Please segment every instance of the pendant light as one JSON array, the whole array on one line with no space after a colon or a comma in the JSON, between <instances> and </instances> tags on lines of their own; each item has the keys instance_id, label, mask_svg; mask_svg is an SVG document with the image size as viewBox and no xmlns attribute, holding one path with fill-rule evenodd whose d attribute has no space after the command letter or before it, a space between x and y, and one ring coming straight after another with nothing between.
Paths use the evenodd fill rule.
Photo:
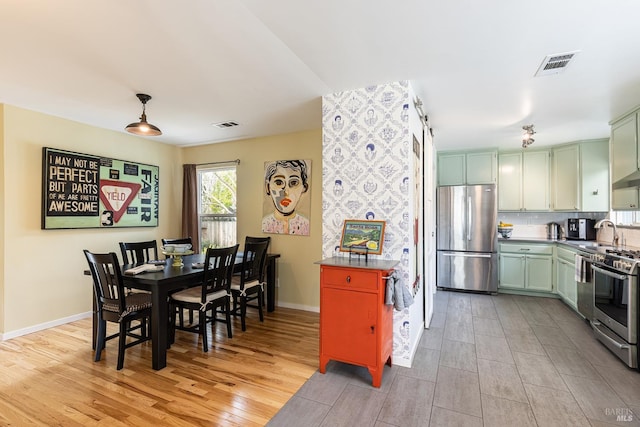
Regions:
<instances>
[{"instance_id":1,"label":"pendant light","mask_svg":"<svg viewBox=\"0 0 640 427\"><path fill-rule=\"evenodd\" d=\"M143 109L142 114L140 118L140 122L132 123L126 126L125 130L135 135L146 136L155 136L162 135L161 130L157 127L147 122L146 111L146 104L151 98L151 96L146 94L140 94L135 94L143 105Z\"/></svg>"}]
</instances>

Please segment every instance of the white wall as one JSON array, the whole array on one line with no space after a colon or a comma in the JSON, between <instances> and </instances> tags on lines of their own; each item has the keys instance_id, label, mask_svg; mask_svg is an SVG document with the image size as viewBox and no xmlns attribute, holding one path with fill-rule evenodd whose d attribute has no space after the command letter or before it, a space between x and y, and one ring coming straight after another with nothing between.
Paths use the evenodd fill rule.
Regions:
<instances>
[{"instance_id":1,"label":"white wall","mask_svg":"<svg viewBox=\"0 0 640 427\"><path fill-rule=\"evenodd\" d=\"M327 95L323 99L323 257L330 257L336 255L334 248L339 244L344 219L365 219L367 212L373 212L376 220L386 220L386 227L382 258L400 260L398 268L402 281L415 295L415 303L408 309L394 312L394 364L410 366L423 326L423 286L421 282L413 287L416 274L416 254L413 243L414 229L413 218L417 216L414 202L416 187L414 171L413 135L421 136L420 123L414 107L412 91L408 82L401 81Z\"/></svg>"}]
</instances>

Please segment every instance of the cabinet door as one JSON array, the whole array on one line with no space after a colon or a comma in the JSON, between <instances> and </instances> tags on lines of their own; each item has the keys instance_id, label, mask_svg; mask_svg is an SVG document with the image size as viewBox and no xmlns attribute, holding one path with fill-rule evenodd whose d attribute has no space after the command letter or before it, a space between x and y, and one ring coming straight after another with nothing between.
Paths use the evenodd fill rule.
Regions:
<instances>
[{"instance_id":1,"label":"cabinet door","mask_svg":"<svg viewBox=\"0 0 640 427\"><path fill-rule=\"evenodd\" d=\"M609 173L609 141L605 139L600 141L585 142L580 145L580 159L581 211L590 212L609 212L609 196L610 192Z\"/></svg>"},{"instance_id":2,"label":"cabinet door","mask_svg":"<svg viewBox=\"0 0 640 427\"><path fill-rule=\"evenodd\" d=\"M567 275L567 268L568 262L562 259L557 259L556 272L556 290L559 295L564 299L566 299L567 290L567 285L566 281Z\"/></svg>"},{"instance_id":3,"label":"cabinet door","mask_svg":"<svg viewBox=\"0 0 640 427\"><path fill-rule=\"evenodd\" d=\"M466 181L465 171L466 167L465 153L458 153L456 154L444 154L438 155L438 185L464 185Z\"/></svg>"},{"instance_id":4,"label":"cabinet door","mask_svg":"<svg viewBox=\"0 0 640 427\"><path fill-rule=\"evenodd\" d=\"M500 287L511 288L524 289L525 285L525 264L526 256L517 254L505 253L501 253L499 256L499 272Z\"/></svg>"},{"instance_id":5,"label":"cabinet door","mask_svg":"<svg viewBox=\"0 0 640 427\"><path fill-rule=\"evenodd\" d=\"M638 163L637 136L638 132L637 125L637 114L633 114L613 124L611 129L612 161L612 183L616 183L619 180L629 175L638 169Z\"/></svg>"},{"instance_id":6,"label":"cabinet door","mask_svg":"<svg viewBox=\"0 0 640 427\"><path fill-rule=\"evenodd\" d=\"M520 210L522 206L521 198L522 192L522 167L521 163L522 157L521 153L507 153L498 155L498 172L499 176L498 183L498 210Z\"/></svg>"},{"instance_id":7,"label":"cabinet door","mask_svg":"<svg viewBox=\"0 0 640 427\"><path fill-rule=\"evenodd\" d=\"M377 314L379 310L377 299L377 294L366 292L323 287L321 297L321 338L322 352L330 358L356 364L376 365L376 340Z\"/></svg>"},{"instance_id":8,"label":"cabinet door","mask_svg":"<svg viewBox=\"0 0 640 427\"><path fill-rule=\"evenodd\" d=\"M577 308L577 284L575 280L575 264L562 259L558 259L557 271L558 281L558 293L567 304L574 308Z\"/></svg>"},{"instance_id":9,"label":"cabinet door","mask_svg":"<svg viewBox=\"0 0 640 427\"><path fill-rule=\"evenodd\" d=\"M553 262L551 256L541 255L526 255L526 289L538 291L542 291L553 292L553 277L552 272Z\"/></svg>"},{"instance_id":10,"label":"cabinet door","mask_svg":"<svg viewBox=\"0 0 640 427\"><path fill-rule=\"evenodd\" d=\"M637 209L639 205L639 201L638 188L632 187L634 188L625 188L621 189L613 190L612 195L612 209L616 210L624 210Z\"/></svg>"},{"instance_id":11,"label":"cabinet door","mask_svg":"<svg viewBox=\"0 0 640 427\"><path fill-rule=\"evenodd\" d=\"M492 184L497 182L497 154L494 152L484 152L482 153L467 153L466 158L466 184Z\"/></svg>"},{"instance_id":12,"label":"cabinet door","mask_svg":"<svg viewBox=\"0 0 640 427\"><path fill-rule=\"evenodd\" d=\"M579 180L579 153L580 147L577 145L572 145L559 148L553 150L553 186L554 190L553 195L553 210L580 210L580 201L579 197L580 193Z\"/></svg>"},{"instance_id":13,"label":"cabinet door","mask_svg":"<svg viewBox=\"0 0 640 427\"><path fill-rule=\"evenodd\" d=\"M542 211L549 210L549 178L550 164L549 159L550 155L550 151L540 151L536 152L527 152L523 153L522 170L522 193L523 209L528 210Z\"/></svg>"}]
</instances>

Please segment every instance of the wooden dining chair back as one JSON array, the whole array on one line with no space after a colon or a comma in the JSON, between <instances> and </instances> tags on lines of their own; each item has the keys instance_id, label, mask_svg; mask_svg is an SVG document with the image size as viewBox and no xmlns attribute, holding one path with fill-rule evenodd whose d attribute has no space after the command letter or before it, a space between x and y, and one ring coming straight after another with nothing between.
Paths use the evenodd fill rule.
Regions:
<instances>
[{"instance_id":1,"label":"wooden dining chair back","mask_svg":"<svg viewBox=\"0 0 640 427\"><path fill-rule=\"evenodd\" d=\"M157 242L154 240L151 241L135 242L119 242L123 261L123 264L141 264L153 260L157 260L158 258Z\"/></svg>"},{"instance_id":2,"label":"wooden dining chair back","mask_svg":"<svg viewBox=\"0 0 640 427\"><path fill-rule=\"evenodd\" d=\"M171 336L170 341L174 342L176 329L198 333L202 336L204 352L208 352L207 324L211 323L213 327L216 321L226 322L228 338L232 337L230 311L230 302L229 289L237 252L239 245L226 248L207 248L203 269L202 285L186 289L172 294L169 301L170 307L170 318ZM176 324L176 313L180 313L184 309L198 311L198 324L188 326L184 325L182 317L178 319L178 324ZM225 320L217 318L217 308L222 308L225 315Z\"/></svg>"},{"instance_id":3,"label":"wooden dining chair back","mask_svg":"<svg viewBox=\"0 0 640 427\"><path fill-rule=\"evenodd\" d=\"M139 293L127 294L123 282L121 270L117 256L114 252L102 254L97 254L84 250L85 255L93 278L97 320L98 327L97 332L95 362L99 361L108 340L119 336L117 369L121 370L123 366L125 349L149 340L151 336L149 329L151 317L151 295L146 293ZM110 336L106 335L106 321L119 323L119 332ZM139 327L132 327L130 323L135 320L141 321ZM127 344L127 336L135 339Z\"/></svg>"},{"instance_id":4,"label":"wooden dining chair back","mask_svg":"<svg viewBox=\"0 0 640 427\"><path fill-rule=\"evenodd\" d=\"M244 247L242 264L239 269L239 274L233 275L231 283L231 294L233 301L233 308L232 313L241 317L242 330L246 331L246 307L258 308L260 321L263 322L264 279L266 269L267 251L271 238L266 238L269 239L259 242L246 242ZM257 300L257 304L252 304L249 302Z\"/></svg>"},{"instance_id":5,"label":"wooden dining chair back","mask_svg":"<svg viewBox=\"0 0 640 427\"><path fill-rule=\"evenodd\" d=\"M250 243L270 242L271 237L260 237L246 236L245 239L245 244Z\"/></svg>"}]
</instances>

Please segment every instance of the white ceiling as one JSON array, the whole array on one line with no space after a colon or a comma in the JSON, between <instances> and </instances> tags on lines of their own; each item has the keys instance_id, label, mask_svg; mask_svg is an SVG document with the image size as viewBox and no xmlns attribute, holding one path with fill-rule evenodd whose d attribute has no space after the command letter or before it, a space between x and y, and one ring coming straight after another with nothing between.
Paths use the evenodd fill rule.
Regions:
<instances>
[{"instance_id":1,"label":"white ceiling","mask_svg":"<svg viewBox=\"0 0 640 427\"><path fill-rule=\"evenodd\" d=\"M66 0L55 2L24 0L0 2L0 102L122 132L128 123L137 121L143 108L134 94L144 92L154 97L147 105L148 120L164 131L157 141L184 146L313 129L321 127L321 97L325 94L398 80L409 80L422 101L433 128L437 149L485 147L520 148L521 125L534 123L536 146L609 136L608 121L640 104L640 2L633 0L540 0L534 1L492 0L481 2L473 0L321 0L190 0L182 2L165 0ZM544 77L533 76L545 55L578 50L579 54L563 73ZM240 123L239 127L221 130L211 124L231 120Z\"/></svg>"}]
</instances>

